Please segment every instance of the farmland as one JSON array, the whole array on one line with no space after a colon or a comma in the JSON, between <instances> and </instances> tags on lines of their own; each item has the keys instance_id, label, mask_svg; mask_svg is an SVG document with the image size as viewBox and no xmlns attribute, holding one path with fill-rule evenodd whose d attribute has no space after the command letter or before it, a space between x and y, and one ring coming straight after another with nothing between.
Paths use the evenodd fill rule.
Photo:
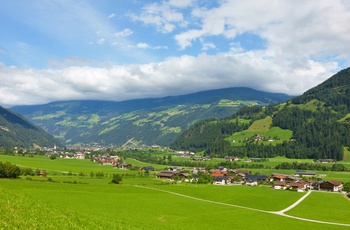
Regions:
<instances>
[{"instance_id":1,"label":"farmland","mask_svg":"<svg viewBox=\"0 0 350 230\"><path fill-rule=\"evenodd\" d=\"M7 161L35 169L45 169L48 173L48 177L30 176L23 176L17 180L0 179L0 213L7 213L0 216L0 229L152 229L209 229L224 228L247 229L285 229L286 225L294 228L327 229L344 229L349 227L303 221L277 215L273 213L290 206L306 193L272 190L267 186L250 187L246 186L221 186L185 183L173 184L154 177L154 175L146 176L137 171L117 169L110 166L103 166L88 160L62 159L51 160L46 157L36 156L32 158L0 155L0 161ZM339 223L350 224L346 217L350 215L350 202L341 194L313 192L302 203L286 214L311 219ZM124 175L122 183L118 185L109 183L114 172ZM100 178L88 176L90 172L103 172L104 176ZM126 159L131 162L136 163L134 159ZM320 210L320 205L326 208Z\"/></svg>"}]
</instances>

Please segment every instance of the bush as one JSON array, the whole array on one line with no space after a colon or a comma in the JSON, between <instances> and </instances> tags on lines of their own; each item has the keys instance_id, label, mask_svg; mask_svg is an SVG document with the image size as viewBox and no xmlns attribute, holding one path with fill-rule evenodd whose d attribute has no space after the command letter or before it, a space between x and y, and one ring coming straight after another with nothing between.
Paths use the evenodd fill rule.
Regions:
<instances>
[{"instance_id":1,"label":"bush","mask_svg":"<svg viewBox=\"0 0 350 230\"><path fill-rule=\"evenodd\" d=\"M122 176L119 174L113 174L113 177L111 183L118 184L122 181Z\"/></svg>"},{"instance_id":2,"label":"bush","mask_svg":"<svg viewBox=\"0 0 350 230\"><path fill-rule=\"evenodd\" d=\"M12 163L6 162L7 163L0 162L0 178L16 178L20 175L21 171L21 170L18 166L14 165L10 164Z\"/></svg>"}]
</instances>

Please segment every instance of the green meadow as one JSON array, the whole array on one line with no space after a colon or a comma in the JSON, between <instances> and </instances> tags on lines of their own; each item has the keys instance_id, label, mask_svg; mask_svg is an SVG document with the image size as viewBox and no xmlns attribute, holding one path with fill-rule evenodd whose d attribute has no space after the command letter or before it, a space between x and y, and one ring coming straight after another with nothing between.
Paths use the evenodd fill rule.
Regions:
<instances>
[{"instance_id":1,"label":"green meadow","mask_svg":"<svg viewBox=\"0 0 350 230\"><path fill-rule=\"evenodd\" d=\"M275 139L274 140L270 142L271 141L264 141L261 143L275 145L284 141L288 141L292 136L292 131L290 130L284 130L278 127L270 127L272 123L272 118L271 116L267 116L266 118L255 121L253 123L248 129L243 131L234 133L234 134L229 137L225 139L234 143L234 145L235 145L239 146L244 144L244 140L248 138L248 139L254 137L258 134L261 136L265 137L266 139L271 138Z\"/></svg>"},{"instance_id":2,"label":"green meadow","mask_svg":"<svg viewBox=\"0 0 350 230\"><path fill-rule=\"evenodd\" d=\"M48 177L30 176L22 176L18 179L0 179L0 229L215 229L219 228L230 229L284 229L289 225L293 229L344 229L349 227L303 221L277 215L271 212L280 211L291 205L306 194L288 191L277 191L265 186L252 187L236 185L230 186L224 186L183 183L173 184L168 181L155 178L154 173L146 176L139 171L116 169L111 166L102 166L88 160L62 159L51 160L44 156L25 157L0 155L0 161L6 161L28 167L48 170ZM350 213L350 201L340 194L314 192L296 207L287 213L289 215L318 220L340 223L350 223L346 218ZM110 184L112 173L119 173L124 176L120 185ZM88 176L90 172L103 172L104 176L100 178ZM69 174L59 172L82 172L87 175ZM128 162L150 165L127 158Z\"/></svg>"}]
</instances>

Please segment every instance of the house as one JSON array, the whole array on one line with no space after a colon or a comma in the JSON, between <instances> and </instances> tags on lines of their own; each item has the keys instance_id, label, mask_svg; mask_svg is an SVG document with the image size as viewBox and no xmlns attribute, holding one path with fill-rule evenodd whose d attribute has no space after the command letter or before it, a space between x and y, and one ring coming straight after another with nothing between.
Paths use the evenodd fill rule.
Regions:
<instances>
[{"instance_id":1,"label":"house","mask_svg":"<svg viewBox=\"0 0 350 230\"><path fill-rule=\"evenodd\" d=\"M227 161L232 161L230 162L234 161L238 161L240 159L238 157L234 156L229 156L225 157L226 162Z\"/></svg>"},{"instance_id":2,"label":"house","mask_svg":"<svg viewBox=\"0 0 350 230\"><path fill-rule=\"evenodd\" d=\"M298 191L299 192L303 192L305 191L307 187L307 183L303 182L297 182L299 183L292 182L294 183L290 183L289 186L289 187Z\"/></svg>"},{"instance_id":3,"label":"house","mask_svg":"<svg viewBox=\"0 0 350 230\"><path fill-rule=\"evenodd\" d=\"M324 191L341 192L343 187L343 186L342 182L333 180L328 180L330 181L323 182L319 184L319 189Z\"/></svg>"},{"instance_id":4,"label":"house","mask_svg":"<svg viewBox=\"0 0 350 230\"><path fill-rule=\"evenodd\" d=\"M309 189L313 189L311 190L318 188L318 183L317 182L312 180L308 180L307 182L306 180L308 190Z\"/></svg>"},{"instance_id":5,"label":"house","mask_svg":"<svg viewBox=\"0 0 350 230\"><path fill-rule=\"evenodd\" d=\"M121 165L120 163L120 168L123 169L128 169L132 167L132 165L127 163L122 163Z\"/></svg>"},{"instance_id":6,"label":"house","mask_svg":"<svg viewBox=\"0 0 350 230\"><path fill-rule=\"evenodd\" d=\"M246 174L249 175L251 174L251 171L247 170L235 170L234 173L238 176L245 176Z\"/></svg>"},{"instance_id":7,"label":"house","mask_svg":"<svg viewBox=\"0 0 350 230\"><path fill-rule=\"evenodd\" d=\"M334 163L334 160L332 159L321 159L320 162L323 163Z\"/></svg>"},{"instance_id":8,"label":"house","mask_svg":"<svg viewBox=\"0 0 350 230\"><path fill-rule=\"evenodd\" d=\"M286 175L272 175L270 179L270 181L279 182L285 182L287 177Z\"/></svg>"},{"instance_id":9,"label":"house","mask_svg":"<svg viewBox=\"0 0 350 230\"><path fill-rule=\"evenodd\" d=\"M284 181L275 181L273 187L273 189L278 190L285 190L286 188L286 182Z\"/></svg>"},{"instance_id":10,"label":"house","mask_svg":"<svg viewBox=\"0 0 350 230\"><path fill-rule=\"evenodd\" d=\"M220 177L227 176L227 173L221 172L212 172L211 175L213 177Z\"/></svg>"},{"instance_id":11,"label":"house","mask_svg":"<svg viewBox=\"0 0 350 230\"><path fill-rule=\"evenodd\" d=\"M164 179L173 180L175 176L176 174L177 176L177 172L171 171L163 171L157 174L156 175L157 178Z\"/></svg>"},{"instance_id":12,"label":"house","mask_svg":"<svg viewBox=\"0 0 350 230\"><path fill-rule=\"evenodd\" d=\"M231 178L227 176L221 176L217 177L213 177L212 179L213 181L213 184L218 185L232 184L231 183Z\"/></svg>"},{"instance_id":13,"label":"house","mask_svg":"<svg viewBox=\"0 0 350 230\"><path fill-rule=\"evenodd\" d=\"M245 177L245 181L246 185L251 186L255 186L259 184L257 183L266 182L268 178L266 175L252 175L246 174Z\"/></svg>"},{"instance_id":14,"label":"house","mask_svg":"<svg viewBox=\"0 0 350 230\"><path fill-rule=\"evenodd\" d=\"M141 168L141 170L148 171L154 171L154 167L152 166L145 166Z\"/></svg>"},{"instance_id":15,"label":"house","mask_svg":"<svg viewBox=\"0 0 350 230\"><path fill-rule=\"evenodd\" d=\"M78 159L85 159L85 153L80 152L76 152L74 155L75 158Z\"/></svg>"}]
</instances>

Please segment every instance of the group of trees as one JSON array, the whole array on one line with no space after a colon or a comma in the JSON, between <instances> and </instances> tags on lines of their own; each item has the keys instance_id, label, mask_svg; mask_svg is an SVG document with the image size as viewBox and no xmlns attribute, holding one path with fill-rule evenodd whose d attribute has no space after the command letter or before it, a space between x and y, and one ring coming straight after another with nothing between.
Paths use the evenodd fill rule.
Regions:
<instances>
[{"instance_id":1,"label":"group of trees","mask_svg":"<svg viewBox=\"0 0 350 230\"><path fill-rule=\"evenodd\" d=\"M228 118L222 120L218 120L202 121L197 123L189 129L180 135L170 146L171 148L176 149L180 149L192 151L201 151L207 149L213 142L219 141L232 134L239 131L246 129L250 126L250 123L240 123L238 117L236 119Z\"/></svg>"},{"instance_id":2,"label":"group of trees","mask_svg":"<svg viewBox=\"0 0 350 230\"><path fill-rule=\"evenodd\" d=\"M2 163L4 162L0 162L0 178L18 178L21 173L21 169L17 166L8 162Z\"/></svg>"}]
</instances>

